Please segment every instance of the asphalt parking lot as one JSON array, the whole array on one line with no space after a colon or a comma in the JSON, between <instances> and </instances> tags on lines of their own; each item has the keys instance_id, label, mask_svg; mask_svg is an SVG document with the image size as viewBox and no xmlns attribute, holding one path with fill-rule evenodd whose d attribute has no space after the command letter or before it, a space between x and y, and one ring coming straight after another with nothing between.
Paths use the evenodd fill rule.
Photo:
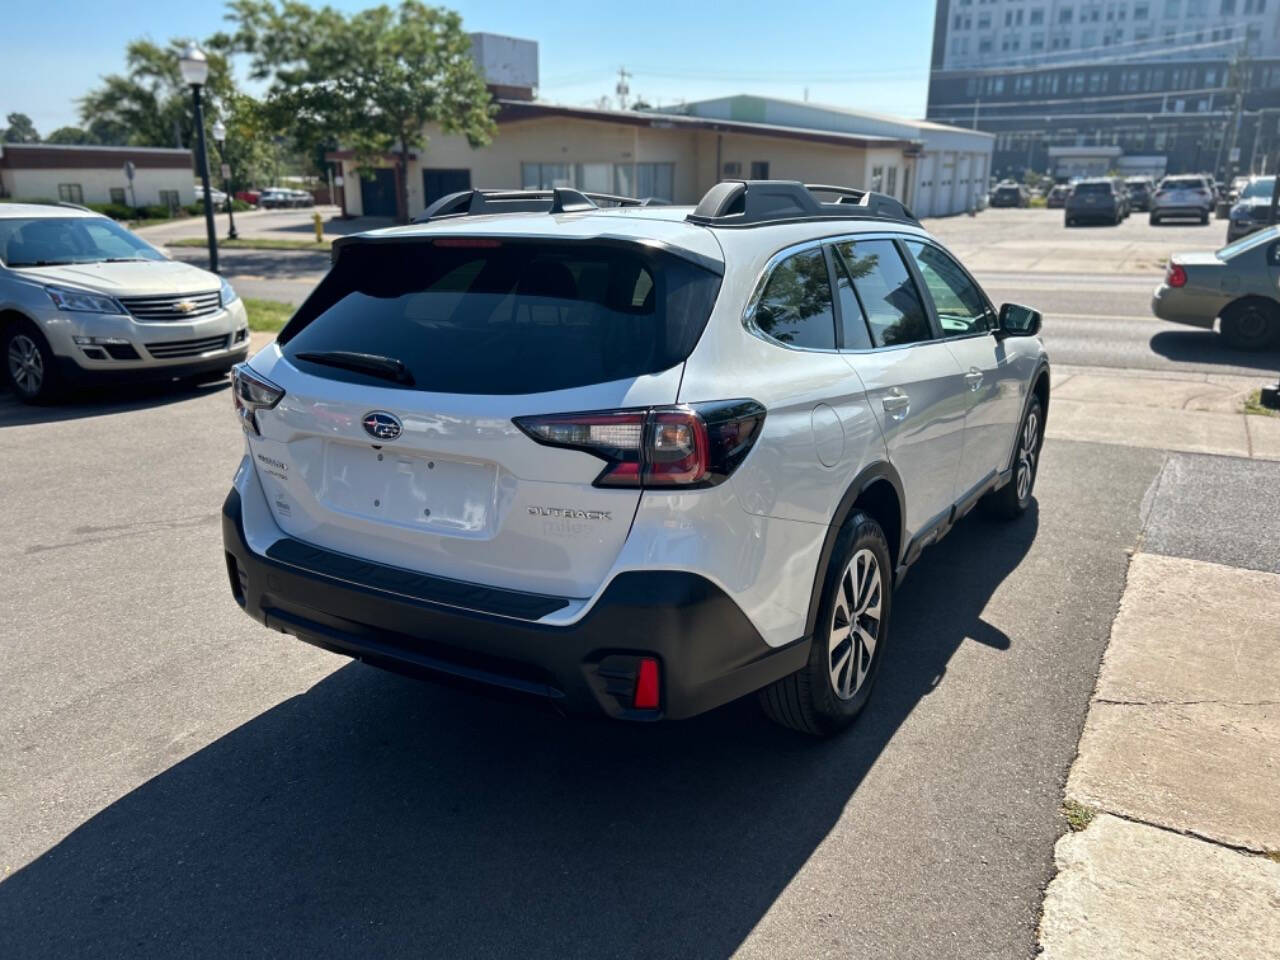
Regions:
<instances>
[{"instance_id":1,"label":"asphalt parking lot","mask_svg":"<svg viewBox=\"0 0 1280 960\"><path fill-rule=\"evenodd\" d=\"M217 518L243 445L225 382L196 388L109 391L54 408L27 408L0 397L0 512L6 608L0 631L7 666L0 674L0 955L16 957L331 956L719 956L1030 957L1054 841L1065 829L1059 806L1132 548L1146 532L1172 553L1199 550L1187 533L1199 490L1240 482L1214 459L1060 440L1046 443L1034 509L1011 526L969 517L915 566L896 599L893 639L873 702L852 735L821 743L772 727L747 700L686 723L639 727L561 718L393 677L268 631L241 614L228 590ZM1009 298L1039 289L1071 307L1071 280L1031 271L1004 274ZM1149 333L1125 349L1150 362L1234 369L1209 347L1213 335L1195 332L1207 350L1185 359L1160 356ZM1058 211L994 211L954 228L990 230L993 245L1030 214L1061 219ZM1070 316L1113 317L1082 293ZM1233 544L1248 550L1248 531L1235 529Z\"/></svg>"}]
</instances>

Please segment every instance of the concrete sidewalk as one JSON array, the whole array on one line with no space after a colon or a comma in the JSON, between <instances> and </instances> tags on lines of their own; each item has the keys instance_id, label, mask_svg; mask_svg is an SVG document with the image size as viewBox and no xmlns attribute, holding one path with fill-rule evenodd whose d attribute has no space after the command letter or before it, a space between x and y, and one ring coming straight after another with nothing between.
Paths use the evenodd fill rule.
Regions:
<instances>
[{"instance_id":1,"label":"concrete sidewalk","mask_svg":"<svg viewBox=\"0 0 1280 960\"><path fill-rule=\"evenodd\" d=\"M1266 460L1280 460L1280 417L1242 414L1244 402L1250 393L1275 377L1262 372L1256 377L1173 372L1054 366L1047 435L1052 438L1125 445L1192 453L1206 453Z\"/></svg>"},{"instance_id":2,"label":"concrete sidewalk","mask_svg":"<svg viewBox=\"0 0 1280 960\"><path fill-rule=\"evenodd\" d=\"M1050 960L1097 958L1255 958L1280 956L1280 710L1280 575L1176 557L1137 553L1134 558L1065 797L1078 827L1093 818L1083 832L1067 834L1056 846L1058 874L1047 889L1040 931L1042 955Z\"/></svg>"}]
</instances>

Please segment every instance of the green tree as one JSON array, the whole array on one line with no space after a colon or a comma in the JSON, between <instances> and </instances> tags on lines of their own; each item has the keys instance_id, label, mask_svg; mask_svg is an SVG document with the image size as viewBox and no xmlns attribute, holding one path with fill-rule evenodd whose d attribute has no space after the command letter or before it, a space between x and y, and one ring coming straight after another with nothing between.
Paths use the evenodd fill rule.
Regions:
<instances>
[{"instance_id":1,"label":"green tree","mask_svg":"<svg viewBox=\"0 0 1280 960\"><path fill-rule=\"evenodd\" d=\"M22 113L14 112L6 116L7 127L2 134L3 142L10 143L35 143L40 142L40 137L30 117Z\"/></svg>"},{"instance_id":2,"label":"green tree","mask_svg":"<svg viewBox=\"0 0 1280 960\"><path fill-rule=\"evenodd\" d=\"M278 126L288 125L304 152L334 136L353 148L364 167L394 153L399 173L399 206L402 217L408 212L408 154L426 146L425 124L436 123L446 132L463 134L474 147L488 144L495 130L492 100L471 54L471 42L457 13L406 0L394 9L384 5L346 15L329 7L316 9L294 0L234 0L228 18L238 26L234 35L220 40L229 48L250 54L253 78L270 81L266 103Z\"/></svg>"},{"instance_id":3,"label":"green tree","mask_svg":"<svg viewBox=\"0 0 1280 960\"><path fill-rule=\"evenodd\" d=\"M183 82L178 64L179 55L188 40L174 39L162 46L147 38L130 42L126 49L126 73L103 76L101 86L92 90L79 101L81 119L88 129L115 135L101 138L106 142L114 142L124 130L128 145L147 146L193 147L195 138L194 121L190 89ZM210 72L205 91L207 106L205 117L210 126L220 116L220 104L235 92L226 57L215 50L208 50Z\"/></svg>"},{"instance_id":4,"label":"green tree","mask_svg":"<svg viewBox=\"0 0 1280 960\"><path fill-rule=\"evenodd\" d=\"M64 126L56 129L46 137L44 142L54 144L92 144L97 143L91 132L76 126Z\"/></svg>"}]
</instances>

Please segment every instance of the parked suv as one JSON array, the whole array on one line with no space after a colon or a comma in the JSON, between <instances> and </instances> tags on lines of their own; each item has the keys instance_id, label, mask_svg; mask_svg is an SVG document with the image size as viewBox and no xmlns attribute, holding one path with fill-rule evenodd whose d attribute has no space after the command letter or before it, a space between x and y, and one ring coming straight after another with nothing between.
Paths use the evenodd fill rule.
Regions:
<instances>
[{"instance_id":1,"label":"parked suv","mask_svg":"<svg viewBox=\"0 0 1280 960\"><path fill-rule=\"evenodd\" d=\"M1064 222L1067 227L1075 226L1083 222L1106 222L1117 226L1125 217L1126 201L1119 192L1115 181L1108 178L1077 181L1066 199L1064 207Z\"/></svg>"},{"instance_id":2,"label":"parked suv","mask_svg":"<svg viewBox=\"0 0 1280 960\"><path fill-rule=\"evenodd\" d=\"M999 207L1028 207L1030 200L1026 187L1013 181L1006 180L997 185L991 193L990 206L994 208Z\"/></svg>"},{"instance_id":3,"label":"parked suv","mask_svg":"<svg viewBox=\"0 0 1280 960\"><path fill-rule=\"evenodd\" d=\"M0 353L5 359L4 373L17 396L28 403L50 401L71 383L116 379L133 380L225 375L232 365L246 358L249 343L246 310L230 284L216 275L185 263L175 262L114 221L79 207L14 203L0 205Z\"/></svg>"},{"instance_id":4,"label":"parked suv","mask_svg":"<svg viewBox=\"0 0 1280 960\"><path fill-rule=\"evenodd\" d=\"M1211 183L1205 176L1168 176L1161 181L1150 206L1149 221L1153 226L1169 218L1198 218L1202 224L1208 224L1215 202L1215 195Z\"/></svg>"},{"instance_id":5,"label":"parked suv","mask_svg":"<svg viewBox=\"0 0 1280 960\"><path fill-rule=\"evenodd\" d=\"M895 199L873 193L779 181L734 181L715 185L696 207L654 206L565 190L506 193L466 191L438 199L415 224L337 239L332 269L271 345L234 372L234 398L248 446L222 511L226 564L233 597L256 620L319 646L403 672L542 698L559 706L637 720L688 717L756 690L773 719L816 735L840 730L865 706L888 640L895 587L910 564L976 504L999 517L1017 517L1032 498L1050 389L1037 312L1009 304L997 310L969 274Z\"/></svg>"},{"instance_id":6,"label":"parked suv","mask_svg":"<svg viewBox=\"0 0 1280 960\"><path fill-rule=\"evenodd\" d=\"M1275 176L1251 178L1240 191L1238 199L1230 211L1227 238L1229 244L1251 233L1270 225L1270 211L1275 183Z\"/></svg>"},{"instance_id":7,"label":"parked suv","mask_svg":"<svg viewBox=\"0 0 1280 960\"><path fill-rule=\"evenodd\" d=\"M1125 181L1132 209L1136 211L1149 212L1155 188L1151 179L1147 177L1129 177Z\"/></svg>"}]
</instances>

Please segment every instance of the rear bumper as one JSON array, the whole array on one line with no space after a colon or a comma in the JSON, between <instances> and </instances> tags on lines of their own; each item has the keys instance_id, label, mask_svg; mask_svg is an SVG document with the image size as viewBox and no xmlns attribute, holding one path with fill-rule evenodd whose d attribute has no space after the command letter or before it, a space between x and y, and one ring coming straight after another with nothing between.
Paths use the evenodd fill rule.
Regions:
<instances>
[{"instance_id":1,"label":"rear bumper","mask_svg":"<svg viewBox=\"0 0 1280 960\"><path fill-rule=\"evenodd\" d=\"M1161 206L1152 207L1151 214L1158 217L1183 218L1200 218L1212 214L1212 207L1204 205L1176 206Z\"/></svg>"},{"instance_id":2,"label":"rear bumper","mask_svg":"<svg viewBox=\"0 0 1280 960\"><path fill-rule=\"evenodd\" d=\"M222 527L230 585L237 602L258 622L314 645L394 671L474 689L545 701L568 711L602 713L617 718L639 720L689 717L736 699L804 666L810 651L807 637L780 648L769 647L734 601L710 581L693 573L674 571L629 572L618 575L587 614L573 624L552 626L534 620L431 602L389 585L405 578L405 572L329 554L341 577L322 574L325 552L312 549L306 567L257 554L246 542L239 491L232 489L223 506ZM655 710L636 710L630 705L639 659L654 656L660 662L660 707Z\"/></svg>"},{"instance_id":3,"label":"rear bumper","mask_svg":"<svg viewBox=\"0 0 1280 960\"><path fill-rule=\"evenodd\" d=\"M1165 284L1160 284L1153 293L1151 305L1153 316L1168 321L1212 330L1218 311L1216 304L1208 305L1201 299L1196 297L1194 292L1187 292L1186 288L1174 289Z\"/></svg>"}]
</instances>

